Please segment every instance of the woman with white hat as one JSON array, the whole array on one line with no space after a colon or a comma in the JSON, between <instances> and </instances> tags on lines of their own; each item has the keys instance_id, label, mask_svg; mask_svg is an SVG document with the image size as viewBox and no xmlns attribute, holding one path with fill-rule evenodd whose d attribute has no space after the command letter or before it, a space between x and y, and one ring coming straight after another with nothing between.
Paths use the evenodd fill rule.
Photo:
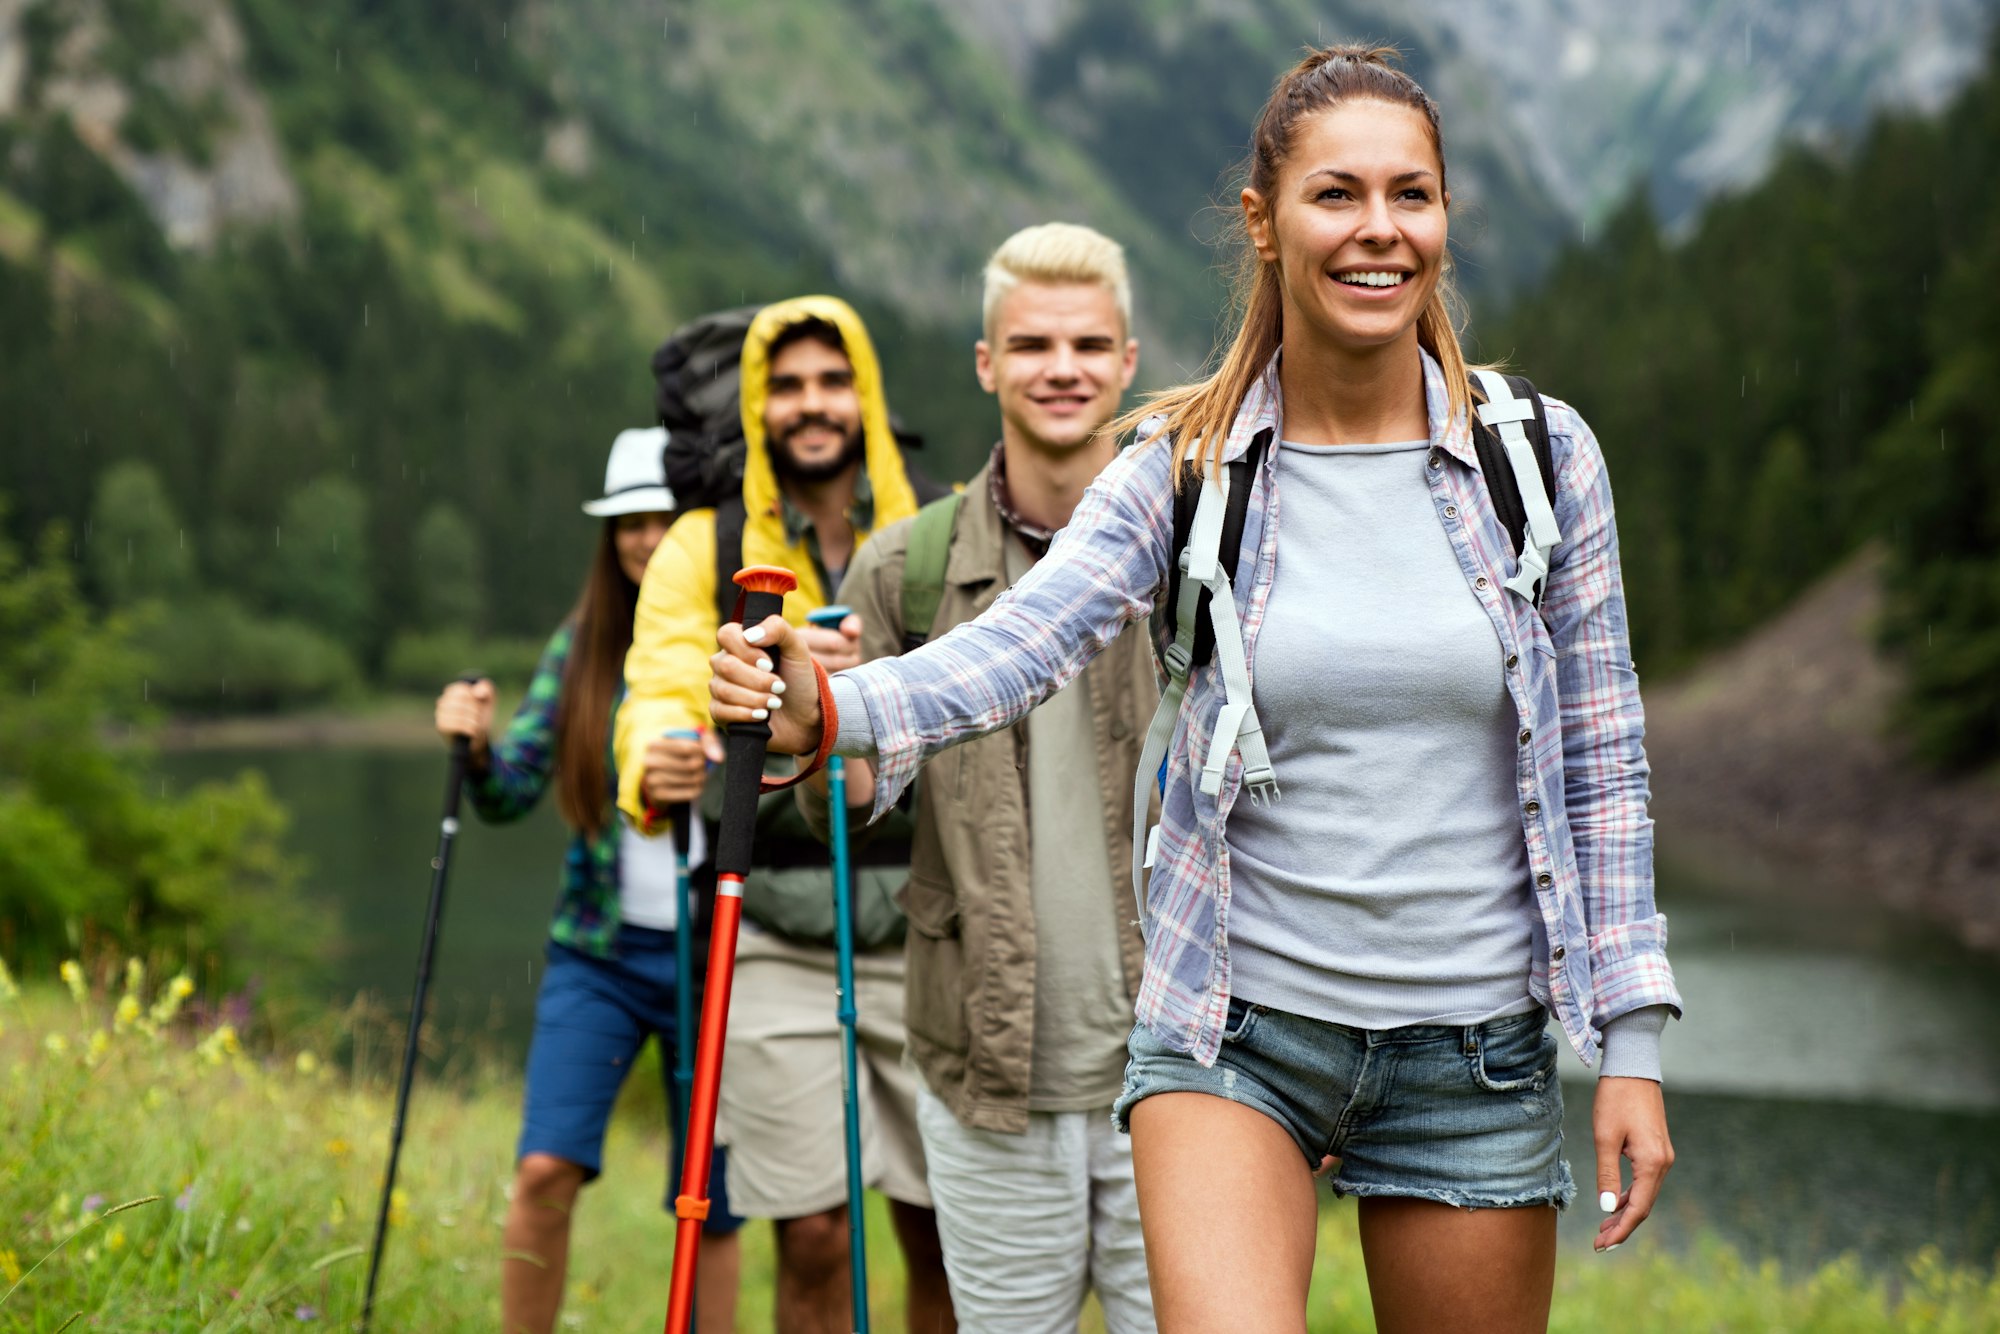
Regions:
<instances>
[{"instance_id":1,"label":"woman with white hat","mask_svg":"<svg viewBox=\"0 0 2000 1334\"><path fill-rule=\"evenodd\" d=\"M550 936L528 1063L523 1127L503 1240L503 1329L541 1334L555 1326L563 1295L572 1209L581 1187L599 1174L605 1126L622 1083L649 1034L660 1039L663 1072L674 1069L676 873L672 841L639 837L616 813L610 737L623 692L623 670L639 583L677 508L662 467L665 429L621 431L609 456L603 497L582 504L585 513L602 520L600 539L576 605L550 640L527 694L502 738L490 737L495 692L490 681L452 683L437 700L434 722L442 737L471 737L467 792L482 819L500 823L526 815L553 781L563 816L573 830ZM717 1149L701 1265L700 1324L703 1330L733 1329L741 1220L729 1213L721 1152ZM699 798L706 766L699 741L661 737L647 751L645 791L654 804L666 806Z\"/></svg>"}]
</instances>

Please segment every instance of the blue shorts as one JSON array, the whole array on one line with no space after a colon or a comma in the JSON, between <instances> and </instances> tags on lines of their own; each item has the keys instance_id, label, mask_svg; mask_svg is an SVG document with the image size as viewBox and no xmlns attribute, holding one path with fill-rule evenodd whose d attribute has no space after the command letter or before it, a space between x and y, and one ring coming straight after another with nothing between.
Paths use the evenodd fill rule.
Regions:
<instances>
[{"instance_id":1,"label":"blue shorts","mask_svg":"<svg viewBox=\"0 0 2000 1334\"><path fill-rule=\"evenodd\" d=\"M670 1109L676 1101L672 1081L676 1038L674 933L624 924L618 931L613 959L601 959L549 941L527 1068L523 1123L516 1160L531 1153L548 1154L583 1167L588 1181L600 1175L603 1138L618 1092L649 1035L658 1037ZM717 1147L711 1165L709 1234L728 1234L744 1223L729 1210L723 1149ZM680 1185L682 1150L673 1139L665 1206L671 1211Z\"/></svg>"},{"instance_id":2,"label":"blue shorts","mask_svg":"<svg viewBox=\"0 0 2000 1334\"><path fill-rule=\"evenodd\" d=\"M1284 1127L1315 1171L1326 1154L1341 1159L1331 1187L1339 1195L1412 1197L1471 1209L1570 1204L1576 1190L1562 1151L1563 1103L1555 1072L1559 1049L1542 1008L1475 1026L1422 1025L1371 1031L1320 1021L1232 999L1222 1048L1212 1069L1165 1047L1142 1025L1133 1030L1124 1089L1113 1106L1114 1121L1125 1130L1132 1105L1156 1093L1186 1091L1209 1093L1255 1108Z\"/></svg>"}]
</instances>

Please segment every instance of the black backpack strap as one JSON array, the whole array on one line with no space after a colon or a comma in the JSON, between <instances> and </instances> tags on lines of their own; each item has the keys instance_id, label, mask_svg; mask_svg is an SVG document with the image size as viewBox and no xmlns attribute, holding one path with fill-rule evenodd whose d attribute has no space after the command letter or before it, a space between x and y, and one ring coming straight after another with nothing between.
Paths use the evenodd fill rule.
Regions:
<instances>
[{"instance_id":1,"label":"black backpack strap","mask_svg":"<svg viewBox=\"0 0 2000 1334\"><path fill-rule=\"evenodd\" d=\"M1473 436L1478 459L1496 515L1509 536L1516 561L1524 550L1527 527L1526 506L1498 431L1479 420L1475 411ZM1554 463L1543 400L1531 382L1524 377L1511 375L1503 377L1513 394L1531 404L1534 414L1520 423L1532 447L1546 497L1552 507L1556 496ZM1546 592L1545 584L1536 591L1535 604L1538 608Z\"/></svg>"},{"instance_id":2,"label":"black backpack strap","mask_svg":"<svg viewBox=\"0 0 2000 1334\"><path fill-rule=\"evenodd\" d=\"M1222 568L1235 580L1251 494L1258 472L1270 444L1272 431L1259 431L1242 457L1226 465L1230 485L1218 556ZM1201 489L1199 479L1190 466L1175 497L1173 553L1165 610L1170 618L1178 604L1182 566ZM1191 649L1191 664L1198 667L1213 659L1215 640L1210 607L1211 595L1205 588L1198 597L1196 629Z\"/></svg>"},{"instance_id":3,"label":"black backpack strap","mask_svg":"<svg viewBox=\"0 0 2000 1334\"><path fill-rule=\"evenodd\" d=\"M747 515L746 508L740 494L724 497L715 507L715 601L719 626L734 621L742 592L733 580L742 567L742 544Z\"/></svg>"}]
</instances>

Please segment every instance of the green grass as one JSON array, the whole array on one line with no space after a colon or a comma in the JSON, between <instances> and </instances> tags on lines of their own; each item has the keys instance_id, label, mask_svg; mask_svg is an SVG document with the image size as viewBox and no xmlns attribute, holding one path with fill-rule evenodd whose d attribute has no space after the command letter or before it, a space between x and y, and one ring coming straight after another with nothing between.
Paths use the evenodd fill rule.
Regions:
<instances>
[{"instance_id":1,"label":"green grass","mask_svg":"<svg viewBox=\"0 0 2000 1334\"><path fill-rule=\"evenodd\" d=\"M141 982L119 1020L123 985L94 990L78 973L74 993L39 983L18 997L0 974L0 1137L10 1165L0 1176L0 1331L226 1331L347 1327L358 1310L390 1116L389 1089L353 1072L386 1065L394 1021L353 1010L310 1040L248 1050L232 1029L191 1030L184 1015L152 1024L153 989ZM2000 1334L2000 1282L1990 1275L1945 1268L1923 1251L1889 1279L1842 1260L1804 1277L1746 1260L1717 1243L1680 1258L1637 1246L1611 1260L1566 1256L1558 1273L1555 1331L1790 1331ZM497 1268L519 1094L517 1071L491 1060L454 1059L414 1097L376 1326L381 1331L497 1328ZM653 1332L662 1319L672 1232L660 1208L665 1140L643 1095L614 1122L604 1175L579 1210L565 1329ZM1352 1207L1325 1212L1311 1316L1314 1331L1371 1329ZM748 1228L740 1329L771 1329L769 1228ZM870 1230L876 1321L884 1331L900 1328L898 1264L879 1200Z\"/></svg>"}]
</instances>

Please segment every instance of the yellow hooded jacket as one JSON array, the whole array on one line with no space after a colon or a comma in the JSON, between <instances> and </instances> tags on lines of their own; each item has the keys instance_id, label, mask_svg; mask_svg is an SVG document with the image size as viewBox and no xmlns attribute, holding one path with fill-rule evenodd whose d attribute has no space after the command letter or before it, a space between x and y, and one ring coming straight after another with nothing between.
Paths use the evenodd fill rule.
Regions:
<instances>
[{"instance_id":1,"label":"yellow hooded jacket","mask_svg":"<svg viewBox=\"0 0 2000 1334\"><path fill-rule=\"evenodd\" d=\"M709 659L716 649L716 512L703 508L680 515L652 556L640 589L630 650L625 665L627 695L616 715L615 736L620 808L653 834L665 826L648 826L640 785L647 741L671 730L709 727ZM838 328L853 368L865 442L864 464L873 494L873 529L856 533L856 550L876 530L914 514L919 507L892 432L879 363L864 325L847 303L829 296L808 296L774 304L760 311L746 335L741 358L741 414L747 449L742 492L746 513L742 542L742 564L783 566L798 575L799 586L783 603L787 620L802 625L808 612L831 601L832 591L823 588L805 541L787 541L777 476L770 457L764 422L770 344L785 328L815 316Z\"/></svg>"}]
</instances>

